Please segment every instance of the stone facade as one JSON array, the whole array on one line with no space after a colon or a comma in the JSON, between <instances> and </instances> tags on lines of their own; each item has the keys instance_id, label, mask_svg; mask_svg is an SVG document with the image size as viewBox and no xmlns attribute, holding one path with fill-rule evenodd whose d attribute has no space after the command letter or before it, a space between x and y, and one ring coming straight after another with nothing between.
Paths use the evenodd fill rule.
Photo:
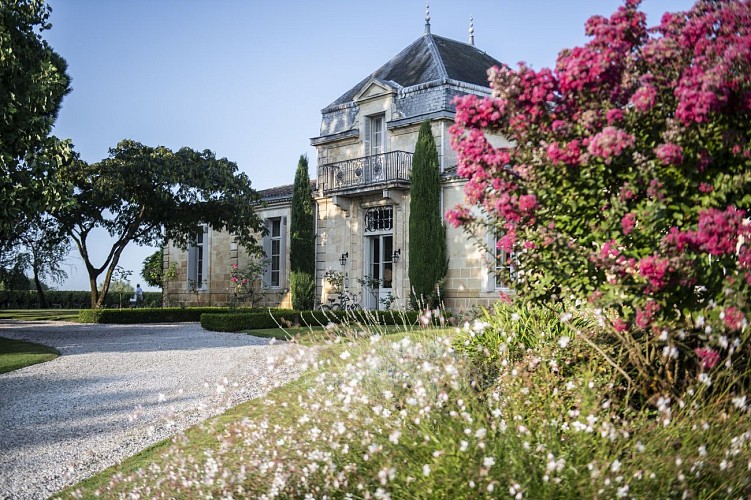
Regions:
<instances>
[{"instance_id":1,"label":"stone facade","mask_svg":"<svg viewBox=\"0 0 751 500\"><path fill-rule=\"evenodd\" d=\"M206 272L199 283L192 279L188 268L197 264L190 252L169 244L164 247L164 269L175 268L176 276L166 282L164 289L164 306L225 306L231 304L247 306L291 308L291 300L289 290L289 251L283 251L282 273L278 286L272 286L267 274L254 287L256 294L251 297L246 294L235 295L236 289L231 279L233 265L242 270L247 268L250 260L248 253L235 239L230 233L207 228ZM285 222L281 226L283 233L282 241L289 242L289 226L291 186L284 186L289 189L289 194L284 198L266 196L267 205L256 212L263 220L273 220L278 219ZM259 242L264 240L259 234Z\"/></svg>"}]
</instances>

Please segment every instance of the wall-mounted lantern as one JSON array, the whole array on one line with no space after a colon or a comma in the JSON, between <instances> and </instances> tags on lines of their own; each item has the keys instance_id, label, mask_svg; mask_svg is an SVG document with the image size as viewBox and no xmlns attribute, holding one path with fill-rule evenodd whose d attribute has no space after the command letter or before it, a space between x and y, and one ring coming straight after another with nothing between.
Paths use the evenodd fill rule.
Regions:
<instances>
[{"instance_id":1,"label":"wall-mounted lantern","mask_svg":"<svg viewBox=\"0 0 751 500\"><path fill-rule=\"evenodd\" d=\"M402 250L398 249L397 250L393 252L392 259L393 263L398 263L400 259L401 251Z\"/></svg>"},{"instance_id":2,"label":"wall-mounted lantern","mask_svg":"<svg viewBox=\"0 0 751 500\"><path fill-rule=\"evenodd\" d=\"M340 263L343 267L346 263L348 258L348 252L342 254L339 260Z\"/></svg>"}]
</instances>

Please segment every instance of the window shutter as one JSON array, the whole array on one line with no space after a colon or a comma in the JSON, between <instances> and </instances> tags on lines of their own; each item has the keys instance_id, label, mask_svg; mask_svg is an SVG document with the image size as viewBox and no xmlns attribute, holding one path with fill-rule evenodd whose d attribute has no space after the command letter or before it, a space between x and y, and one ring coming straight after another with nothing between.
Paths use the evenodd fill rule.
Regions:
<instances>
[{"instance_id":1,"label":"window shutter","mask_svg":"<svg viewBox=\"0 0 751 500\"><path fill-rule=\"evenodd\" d=\"M281 225L280 232L281 236L280 247L280 271L279 286L282 288L288 288L289 280L286 271L289 254L287 246L288 237L287 236L288 227L287 222L287 216L281 218Z\"/></svg>"},{"instance_id":2,"label":"window shutter","mask_svg":"<svg viewBox=\"0 0 751 500\"><path fill-rule=\"evenodd\" d=\"M369 156L371 153L370 143L371 135L371 128L372 122L370 117L363 117L363 132L362 136L364 147L364 156Z\"/></svg>"},{"instance_id":3,"label":"window shutter","mask_svg":"<svg viewBox=\"0 0 751 500\"><path fill-rule=\"evenodd\" d=\"M496 239L492 229L488 229L485 238L485 245L487 250L487 254L490 264L486 272L485 292L494 292L496 289L495 262L495 251Z\"/></svg>"},{"instance_id":4,"label":"window shutter","mask_svg":"<svg viewBox=\"0 0 751 500\"><path fill-rule=\"evenodd\" d=\"M267 288L271 283L271 265L270 261L271 253L271 224L269 219L264 219L264 225L267 231L267 235L263 237L263 249L265 261L265 269L263 279L264 284Z\"/></svg>"},{"instance_id":5,"label":"window shutter","mask_svg":"<svg viewBox=\"0 0 751 500\"><path fill-rule=\"evenodd\" d=\"M387 153L389 149L387 146L388 140L387 142L386 125L385 113L380 120L381 126L381 153Z\"/></svg>"},{"instance_id":6,"label":"window shutter","mask_svg":"<svg viewBox=\"0 0 751 500\"><path fill-rule=\"evenodd\" d=\"M186 280L190 281L196 279L196 266L197 250L195 244L191 244L188 250L188 255L187 276Z\"/></svg>"}]
</instances>

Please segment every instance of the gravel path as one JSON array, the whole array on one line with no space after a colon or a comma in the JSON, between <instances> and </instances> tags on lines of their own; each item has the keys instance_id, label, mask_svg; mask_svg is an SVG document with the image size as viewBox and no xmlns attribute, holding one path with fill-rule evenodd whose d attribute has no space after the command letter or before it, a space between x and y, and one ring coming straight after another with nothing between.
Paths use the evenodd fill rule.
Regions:
<instances>
[{"instance_id":1,"label":"gravel path","mask_svg":"<svg viewBox=\"0 0 751 500\"><path fill-rule=\"evenodd\" d=\"M311 357L311 351L297 346L240 334L207 332L197 324L122 325L89 325L55 322L20 322L0 321L0 336L37 342L54 347L62 353L57 359L0 375L0 498L46 498L58 491L116 463L158 441L241 402L258 396L297 377Z\"/></svg>"}]
</instances>

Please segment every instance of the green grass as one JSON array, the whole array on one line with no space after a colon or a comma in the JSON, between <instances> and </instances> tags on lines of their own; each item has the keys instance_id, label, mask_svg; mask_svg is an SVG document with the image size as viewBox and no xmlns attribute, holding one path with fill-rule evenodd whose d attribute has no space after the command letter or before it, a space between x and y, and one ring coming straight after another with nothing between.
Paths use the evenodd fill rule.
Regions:
<instances>
[{"instance_id":1,"label":"green grass","mask_svg":"<svg viewBox=\"0 0 751 500\"><path fill-rule=\"evenodd\" d=\"M0 319L4 319L28 321L70 321L77 322L80 309L75 309L6 309L0 310Z\"/></svg>"},{"instance_id":2,"label":"green grass","mask_svg":"<svg viewBox=\"0 0 751 500\"><path fill-rule=\"evenodd\" d=\"M287 341L291 340L302 345L311 345L329 342L341 341L343 339L355 339L363 336L362 328L358 328L351 326L344 325L328 330L321 326L277 328L245 330L241 332L249 335L266 338L270 338ZM397 325L385 325L387 326L367 327L373 332L383 335L390 335L406 331L405 327ZM370 332L366 336L371 336Z\"/></svg>"},{"instance_id":3,"label":"green grass","mask_svg":"<svg viewBox=\"0 0 751 500\"><path fill-rule=\"evenodd\" d=\"M59 356L59 352L53 348L40 344L0 337L0 373L5 373L19 369L27 366L52 360Z\"/></svg>"}]
</instances>

